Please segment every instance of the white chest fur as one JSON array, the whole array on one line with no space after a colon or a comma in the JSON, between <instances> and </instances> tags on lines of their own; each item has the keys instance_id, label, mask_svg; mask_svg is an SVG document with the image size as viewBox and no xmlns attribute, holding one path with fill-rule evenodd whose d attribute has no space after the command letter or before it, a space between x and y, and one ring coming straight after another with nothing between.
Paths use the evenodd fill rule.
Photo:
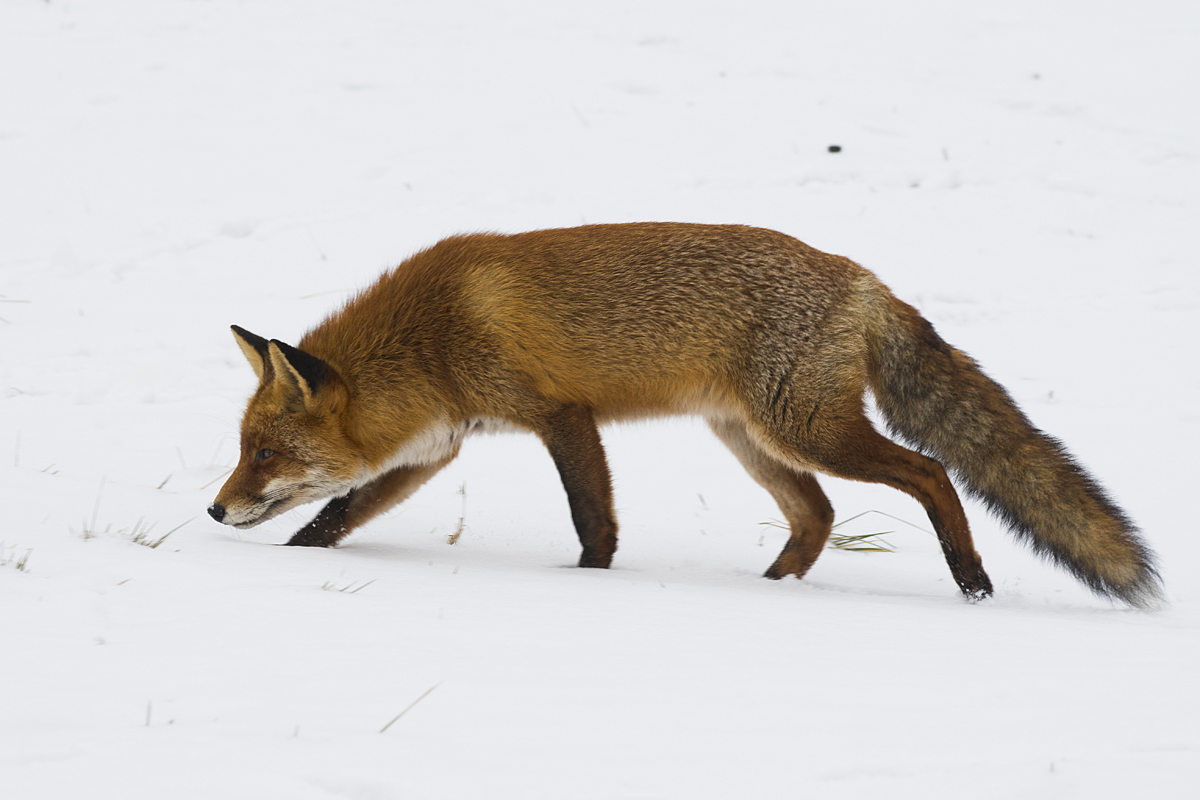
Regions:
<instances>
[{"instance_id":1,"label":"white chest fur","mask_svg":"<svg viewBox=\"0 0 1200 800\"><path fill-rule=\"evenodd\" d=\"M518 431L518 427L497 418L472 418L454 423L443 421L431 425L410 438L384 463L372 469L365 469L355 485L360 486L398 467L431 464L441 461L455 453L467 437L477 434L489 434Z\"/></svg>"}]
</instances>

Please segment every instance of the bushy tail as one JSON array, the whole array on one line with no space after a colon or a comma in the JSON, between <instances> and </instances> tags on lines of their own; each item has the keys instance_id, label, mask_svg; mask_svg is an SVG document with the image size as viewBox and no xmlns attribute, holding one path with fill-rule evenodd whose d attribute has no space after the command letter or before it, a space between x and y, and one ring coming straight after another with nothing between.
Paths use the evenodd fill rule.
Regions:
<instances>
[{"instance_id":1,"label":"bushy tail","mask_svg":"<svg viewBox=\"0 0 1200 800\"><path fill-rule=\"evenodd\" d=\"M954 472L970 494L979 498L1037 553L1059 563L1100 596L1118 598L1135 607L1153 607L1161 598L1161 582L1152 552L1143 542L1135 525L1107 496L1102 488L1066 451L1060 442L1035 428L1003 388L984 374L973 359L946 343L914 308L895 298L879 283L867 290L872 326L868 334L871 387L892 432Z\"/></svg>"}]
</instances>

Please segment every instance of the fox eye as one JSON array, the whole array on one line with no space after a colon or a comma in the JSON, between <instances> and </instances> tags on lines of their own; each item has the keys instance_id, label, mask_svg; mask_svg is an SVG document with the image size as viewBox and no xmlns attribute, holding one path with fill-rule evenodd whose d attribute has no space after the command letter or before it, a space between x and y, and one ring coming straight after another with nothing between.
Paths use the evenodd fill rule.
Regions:
<instances>
[{"instance_id":1,"label":"fox eye","mask_svg":"<svg viewBox=\"0 0 1200 800\"><path fill-rule=\"evenodd\" d=\"M255 461L258 462L265 461L277 453L269 449L262 449L255 455Z\"/></svg>"}]
</instances>

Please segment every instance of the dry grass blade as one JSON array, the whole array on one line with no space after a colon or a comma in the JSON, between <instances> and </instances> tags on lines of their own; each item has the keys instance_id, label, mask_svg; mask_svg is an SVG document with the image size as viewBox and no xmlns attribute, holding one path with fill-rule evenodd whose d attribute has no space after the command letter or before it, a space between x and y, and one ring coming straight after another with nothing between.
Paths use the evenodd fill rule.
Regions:
<instances>
[{"instance_id":1,"label":"dry grass blade","mask_svg":"<svg viewBox=\"0 0 1200 800\"><path fill-rule=\"evenodd\" d=\"M895 552L895 546L880 538L895 531L884 531L858 535L849 535L831 534L827 546L831 548L849 552Z\"/></svg>"},{"instance_id":2,"label":"dry grass blade","mask_svg":"<svg viewBox=\"0 0 1200 800\"><path fill-rule=\"evenodd\" d=\"M382 728L379 733L383 733L422 700L442 684L439 682L427 690L397 715Z\"/></svg>"},{"instance_id":3,"label":"dry grass blade","mask_svg":"<svg viewBox=\"0 0 1200 800\"><path fill-rule=\"evenodd\" d=\"M910 522L906 520L884 512L872 509L857 514L832 526L834 530L843 525L868 514L879 514L926 533L932 536L937 536L932 531Z\"/></svg>"},{"instance_id":4,"label":"dry grass blade","mask_svg":"<svg viewBox=\"0 0 1200 800\"><path fill-rule=\"evenodd\" d=\"M448 544L452 545L456 544L463 532L465 527L466 498L465 485L465 481L460 487L458 492L462 498L462 508L460 518L454 531L447 539Z\"/></svg>"},{"instance_id":5,"label":"dry grass blade","mask_svg":"<svg viewBox=\"0 0 1200 800\"><path fill-rule=\"evenodd\" d=\"M84 534L84 538L90 538L95 535L98 515L100 505L107 479L106 475L101 481L94 507L90 525L85 528Z\"/></svg>"},{"instance_id":6,"label":"dry grass blade","mask_svg":"<svg viewBox=\"0 0 1200 800\"><path fill-rule=\"evenodd\" d=\"M13 565L18 571L27 572L27 564L32 552L31 548L27 550L23 556L17 556L17 547L11 547L12 552L6 554L2 552L4 547L0 545L0 565Z\"/></svg>"},{"instance_id":7,"label":"dry grass blade","mask_svg":"<svg viewBox=\"0 0 1200 800\"><path fill-rule=\"evenodd\" d=\"M345 593L354 594L372 584L377 580L372 579L360 584L356 580L339 589L333 581L329 581L322 585L322 589L326 591L335 591L341 593Z\"/></svg>"},{"instance_id":8,"label":"dry grass blade","mask_svg":"<svg viewBox=\"0 0 1200 800\"><path fill-rule=\"evenodd\" d=\"M839 522L832 526L832 532L827 543L828 548L851 552L895 552L897 548L881 537L892 534L896 531L881 531L863 534L841 534L837 532L840 527L868 514L879 514L909 526L933 535L930 531L887 513L876 510L867 510ZM790 525L776 520L770 520L759 524L790 531Z\"/></svg>"},{"instance_id":9,"label":"dry grass blade","mask_svg":"<svg viewBox=\"0 0 1200 800\"><path fill-rule=\"evenodd\" d=\"M139 533L138 529L144 520L143 516L134 527L131 537L133 542L154 549L158 547L170 536L175 532L196 519L196 517L191 518L173 528L162 536L156 539L150 539L149 534L157 523L153 523Z\"/></svg>"},{"instance_id":10,"label":"dry grass blade","mask_svg":"<svg viewBox=\"0 0 1200 800\"><path fill-rule=\"evenodd\" d=\"M222 479L233 472L234 467L230 467L212 480L199 488L201 490L205 489Z\"/></svg>"}]
</instances>

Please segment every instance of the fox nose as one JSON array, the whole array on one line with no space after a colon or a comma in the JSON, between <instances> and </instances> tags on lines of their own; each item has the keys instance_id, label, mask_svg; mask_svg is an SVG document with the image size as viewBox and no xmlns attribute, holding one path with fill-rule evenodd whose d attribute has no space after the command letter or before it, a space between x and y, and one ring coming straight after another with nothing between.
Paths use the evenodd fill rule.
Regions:
<instances>
[{"instance_id":1,"label":"fox nose","mask_svg":"<svg viewBox=\"0 0 1200 800\"><path fill-rule=\"evenodd\" d=\"M218 522L222 522L226 512L224 506L214 503L207 510L209 515Z\"/></svg>"}]
</instances>

